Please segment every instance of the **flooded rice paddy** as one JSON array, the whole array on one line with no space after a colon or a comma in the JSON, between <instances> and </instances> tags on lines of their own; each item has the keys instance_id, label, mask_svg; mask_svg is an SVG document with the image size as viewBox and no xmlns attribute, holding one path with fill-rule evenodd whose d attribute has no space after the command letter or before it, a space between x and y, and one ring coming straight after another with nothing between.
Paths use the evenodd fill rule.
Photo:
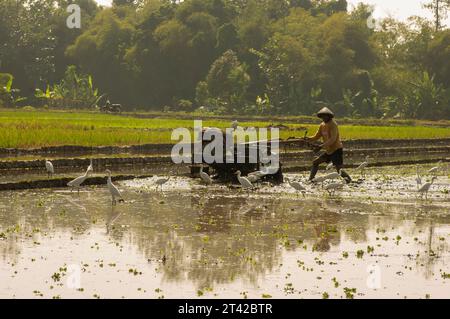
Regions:
<instances>
[{"instance_id":1,"label":"flooded rice paddy","mask_svg":"<svg viewBox=\"0 0 450 319\"><path fill-rule=\"evenodd\" d=\"M208 188L200 184L198 180L182 177L173 177L160 192L155 189L155 178L117 183L126 201L113 207L106 187L86 187L78 194L64 189L11 192L0 192L0 298L291 298L450 298L450 179L447 172L439 176L426 201L417 197L414 166L400 168L392 167L370 169L363 183L347 186L331 196L318 185L307 185L308 190L303 197L285 184L277 186L260 185L256 191L247 192L227 185L214 185ZM288 174L291 179L305 181L306 175ZM351 171L358 179L359 173Z\"/></svg>"},{"instance_id":2,"label":"flooded rice paddy","mask_svg":"<svg viewBox=\"0 0 450 319\"><path fill-rule=\"evenodd\" d=\"M92 156L72 157L67 159L82 160L86 161L82 167L71 165L60 167L54 164L55 168L55 173L54 178L74 178L83 174L89 162L88 158L93 158L94 164L96 171L92 176L104 176L106 167L118 174L139 176L151 174L165 175L180 175L189 173L189 169L188 165L176 166L170 161L163 161L157 164L153 163L151 165L138 163L127 164L121 163L107 162L107 165L103 164L99 167L98 159L115 159L109 155L106 157L99 155L99 157ZM6 169L0 170L0 183L11 183L25 181L41 180L46 178L46 174L44 164L39 167L32 167L25 169ZM376 156L382 161L392 162L405 161L419 161L424 160L436 163L444 158L450 157L450 153L411 153L407 154L383 156ZM310 167L312 157L297 156L283 161L283 169L288 170L292 169L296 170L300 167ZM28 157L20 157L2 158L1 160L6 162L23 161L44 160L48 158L44 156L30 156ZM346 159L346 164L358 166L361 162L365 160L365 155L360 154ZM129 158L131 154L116 154L116 157ZM47 157L52 161L60 159L62 157ZM435 166L431 164L427 166Z\"/></svg>"}]
</instances>

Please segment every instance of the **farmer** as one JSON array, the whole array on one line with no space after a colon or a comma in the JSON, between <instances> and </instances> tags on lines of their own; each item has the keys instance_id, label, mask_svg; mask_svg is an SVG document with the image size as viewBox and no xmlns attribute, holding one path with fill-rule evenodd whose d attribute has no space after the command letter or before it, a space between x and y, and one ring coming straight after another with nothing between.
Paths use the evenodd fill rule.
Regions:
<instances>
[{"instance_id":1,"label":"farmer","mask_svg":"<svg viewBox=\"0 0 450 319\"><path fill-rule=\"evenodd\" d=\"M331 110L325 107L316 114L323 122L320 126L315 136L307 139L311 142L315 142L322 138L324 144L321 144L316 147L316 151L325 150L325 153L315 159L313 163L309 180L312 181L315 177L318 171L320 164L332 162L336 169L348 184L352 181L350 176L346 172L342 170L343 164L343 145L340 139L338 125L334 119L335 115Z\"/></svg>"}]
</instances>

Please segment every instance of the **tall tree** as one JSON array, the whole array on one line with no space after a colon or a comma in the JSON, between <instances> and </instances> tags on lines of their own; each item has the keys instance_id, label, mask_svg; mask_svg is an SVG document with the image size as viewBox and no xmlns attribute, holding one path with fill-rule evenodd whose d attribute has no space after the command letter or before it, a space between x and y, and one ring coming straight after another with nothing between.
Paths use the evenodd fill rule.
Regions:
<instances>
[{"instance_id":1,"label":"tall tree","mask_svg":"<svg viewBox=\"0 0 450 319\"><path fill-rule=\"evenodd\" d=\"M432 13L434 17L435 29L436 32L442 29L443 25L442 26L442 21L446 19L448 16L448 11L450 8L450 0L432 0L424 5L425 9L426 8L433 12Z\"/></svg>"},{"instance_id":2,"label":"tall tree","mask_svg":"<svg viewBox=\"0 0 450 319\"><path fill-rule=\"evenodd\" d=\"M87 73L92 74L100 90L109 93L112 99L124 104L134 101L134 92L133 83L129 80L130 76L129 70L124 62L124 58L132 42L135 29L131 22L131 19L121 19L119 14L123 14L123 11L116 11L113 7L99 12L90 26L67 50L67 55L82 67L82 71Z\"/></svg>"},{"instance_id":3,"label":"tall tree","mask_svg":"<svg viewBox=\"0 0 450 319\"><path fill-rule=\"evenodd\" d=\"M221 112L231 112L241 107L244 101L245 95L247 91L250 80L250 78L246 71L246 66L240 62L236 54L231 50L226 52L213 63L209 72L206 78L206 83L209 94L216 102L216 107L219 107Z\"/></svg>"},{"instance_id":4,"label":"tall tree","mask_svg":"<svg viewBox=\"0 0 450 319\"><path fill-rule=\"evenodd\" d=\"M445 30L436 35L432 42L430 43L425 61L431 73L435 75L437 80L441 83L445 85L447 89L450 89L450 30Z\"/></svg>"}]
</instances>

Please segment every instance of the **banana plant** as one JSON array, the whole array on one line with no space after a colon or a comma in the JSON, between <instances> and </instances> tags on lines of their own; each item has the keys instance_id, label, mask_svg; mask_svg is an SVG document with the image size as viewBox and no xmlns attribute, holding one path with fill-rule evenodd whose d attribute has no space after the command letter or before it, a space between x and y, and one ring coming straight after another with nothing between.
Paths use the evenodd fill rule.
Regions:
<instances>
[{"instance_id":1,"label":"banana plant","mask_svg":"<svg viewBox=\"0 0 450 319\"><path fill-rule=\"evenodd\" d=\"M48 85L45 92L39 89L36 90L35 96L40 99L44 100L49 105L53 107L86 108L90 108L95 107L98 102L103 96L99 96L98 89L94 88L92 76L89 75L77 74L75 66L69 66L63 79L58 83L52 86Z\"/></svg>"},{"instance_id":2,"label":"banana plant","mask_svg":"<svg viewBox=\"0 0 450 319\"><path fill-rule=\"evenodd\" d=\"M15 106L19 103L27 99L23 97L19 97L20 90L16 89L12 89L14 88L12 86L14 77L10 74L4 73L0 73L0 106L7 106L5 107Z\"/></svg>"},{"instance_id":3,"label":"banana plant","mask_svg":"<svg viewBox=\"0 0 450 319\"><path fill-rule=\"evenodd\" d=\"M450 103L449 94L442 85L435 83L434 76L430 76L428 72L424 72L421 78L414 82L408 82L413 90L408 95L410 116L417 118L439 119L440 117L445 116L445 107Z\"/></svg>"}]
</instances>

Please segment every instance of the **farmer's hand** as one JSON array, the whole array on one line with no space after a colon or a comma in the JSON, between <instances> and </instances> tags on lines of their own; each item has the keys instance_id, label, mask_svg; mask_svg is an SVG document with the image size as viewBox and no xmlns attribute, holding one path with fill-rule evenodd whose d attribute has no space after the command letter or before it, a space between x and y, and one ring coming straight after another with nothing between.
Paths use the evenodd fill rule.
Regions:
<instances>
[{"instance_id":1,"label":"farmer's hand","mask_svg":"<svg viewBox=\"0 0 450 319\"><path fill-rule=\"evenodd\" d=\"M323 148L323 145L315 145L313 149L314 152L317 153Z\"/></svg>"}]
</instances>

